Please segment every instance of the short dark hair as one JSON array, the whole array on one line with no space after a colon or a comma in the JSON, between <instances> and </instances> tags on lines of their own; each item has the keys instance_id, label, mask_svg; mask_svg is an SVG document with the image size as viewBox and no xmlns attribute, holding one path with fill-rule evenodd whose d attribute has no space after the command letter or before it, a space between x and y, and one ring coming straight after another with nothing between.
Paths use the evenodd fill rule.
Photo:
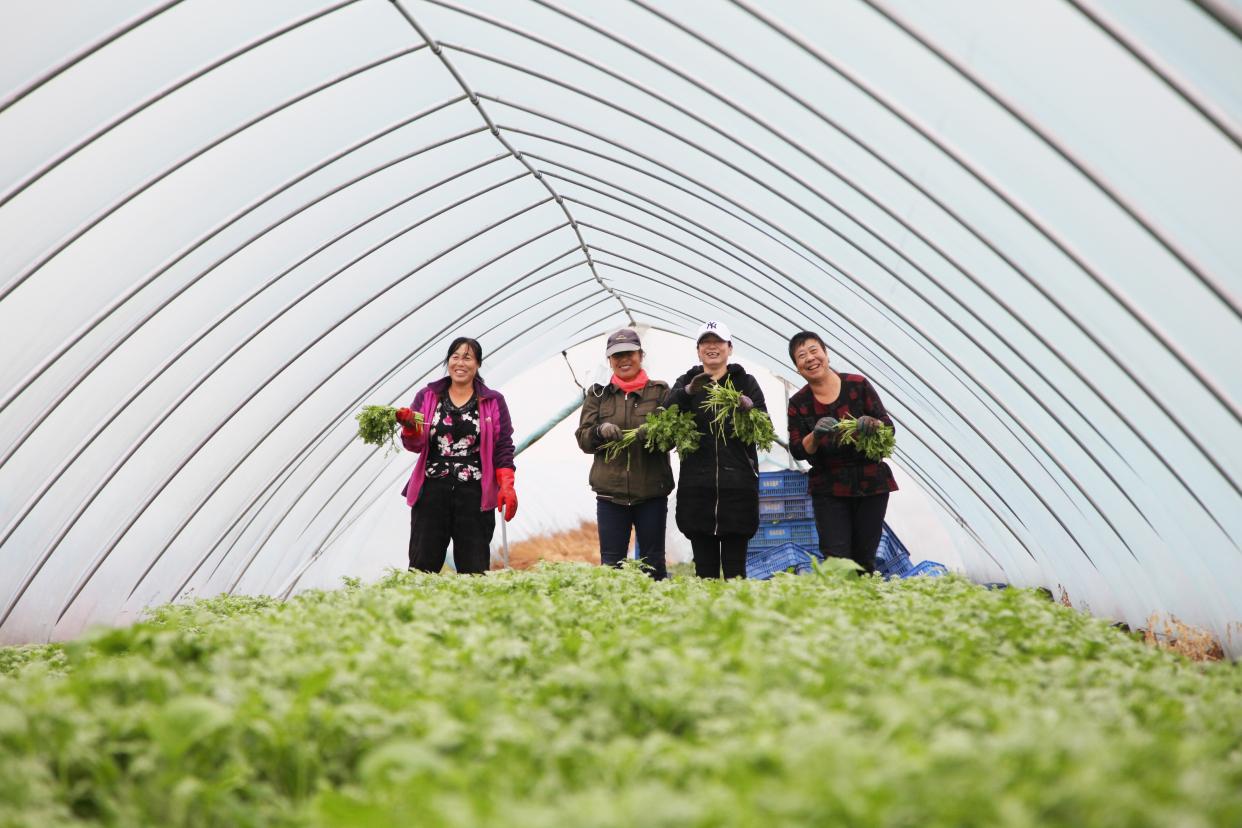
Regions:
<instances>
[{"instance_id":1,"label":"short dark hair","mask_svg":"<svg viewBox=\"0 0 1242 828\"><path fill-rule=\"evenodd\" d=\"M827 345L819 334L809 331L800 331L792 336L789 342L788 350L791 363L795 361L794 356L796 349L809 341L815 341L827 352Z\"/></svg>"},{"instance_id":2,"label":"short dark hair","mask_svg":"<svg viewBox=\"0 0 1242 828\"><path fill-rule=\"evenodd\" d=\"M445 357L444 364L447 365L452 355L464 344L469 345L476 359L481 366L483 362L483 351L477 340L463 336L459 336L452 340Z\"/></svg>"}]
</instances>

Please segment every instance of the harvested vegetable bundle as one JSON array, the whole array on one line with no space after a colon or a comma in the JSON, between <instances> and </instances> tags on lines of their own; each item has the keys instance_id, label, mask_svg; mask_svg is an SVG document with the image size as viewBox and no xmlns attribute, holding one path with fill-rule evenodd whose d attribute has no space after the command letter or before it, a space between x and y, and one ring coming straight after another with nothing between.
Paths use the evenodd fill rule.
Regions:
<instances>
[{"instance_id":1,"label":"harvested vegetable bundle","mask_svg":"<svg viewBox=\"0 0 1242 828\"><path fill-rule=\"evenodd\" d=\"M600 447L604 452L604 456L605 462L612 462L621 452L625 451L636 441L639 428L630 428L622 431L620 438L603 443ZM627 470L629 465L627 457Z\"/></svg>"},{"instance_id":2,"label":"harvested vegetable bundle","mask_svg":"<svg viewBox=\"0 0 1242 828\"><path fill-rule=\"evenodd\" d=\"M871 460L881 460L890 456L895 446L895 433L893 427L886 425L881 425L873 433L864 435L858 432L857 418L847 418L839 421L835 428L841 444L854 446Z\"/></svg>"},{"instance_id":3,"label":"harvested vegetable bundle","mask_svg":"<svg viewBox=\"0 0 1242 828\"><path fill-rule=\"evenodd\" d=\"M734 387L730 378L726 376L723 383L719 382L712 383L708 389L706 399L700 406L711 416L708 427L718 439L723 439L725 435L725 424L730 417L734 415L740 404L741 392Z\"/></svg>"},{"instance_id":4,"label":"harvested vegetable bundle","mask_svg":"<svg viewBox=\"0 0 1242 828\"><path fill-rule=\"evenodd\" d=\"M386 448L385 454L401 451L395 439L400 426L396 418L397 411L394 407L370 405L363 408L355 417L358 423L358 437L366 444ZM415 412L415 419L421 424L423 418L420 412Z\"/></svg>"},{"instance_id":5,"label":"harvested vegetable bundle","mask_svg":"<svg viewBox=\"0 0 1242 828\"><path fill-rule=\"evenodd\" d=\"M755 445L758 449L766 452L770 450L777 437L773 424L767 413L757 408L752 408L743 412L740 408L733 413L733 426L734 432L738 439L745 443Z\"/></svg>"},{"instance_id":6,"label":"harvested vegetable bundle","mask_svg":"<svg viewBox=\"0 0 1242 828\"><path fill-rule=\"evenodd\" d=\"M715 383L709 388L706 399L702 405L712 417L709 427L719 440L724 438L725 424L731 416L734 435L742 442L754 445L765 451L769 450L777 437L769 416L764 412L755 408L742 410L739 403L743 394L733 386L731 378L726 377L723 383Z\"/></svg>"},{"instance_id":7,"label":"harvested vegetable bundle","mask_svg":"<svg viewBox=\"0 0 1242 828\"><path fill-rule=\"evenodd\" d=\"M647 415L646 422L647 429L645 446L648 450L664 452L676 449L680 458L698 449L701 437L692 412L681 412L675 403L667 409L662 409Z\"/></svg>"}]
</instances>

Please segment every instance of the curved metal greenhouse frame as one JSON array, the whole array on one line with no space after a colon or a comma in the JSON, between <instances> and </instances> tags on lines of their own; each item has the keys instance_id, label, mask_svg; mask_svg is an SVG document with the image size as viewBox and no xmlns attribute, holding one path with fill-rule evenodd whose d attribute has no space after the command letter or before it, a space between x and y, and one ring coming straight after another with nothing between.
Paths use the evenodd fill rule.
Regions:
<instances>
[{"instance_id":1,"label":"curved metal greenhouse frame","mask_svg":"<svg viewBox=\"0 0 1242 828\"><path fill-rule=\"evenodd\" d=\"M463 329L485 337L495 380L626 323L681 333L707 316L726 316L754 359L796 383L784 343L799 328L822 331L838 361L875 381L903 431L896 460L942 511L970 575L1065 590L1076 605L1136 624L1161 611L1215 631L1236 655L1242 638L1242 219L1242 11L1218 0L846 1L830 4L720 0L710 9L639 0L603 4L563 0L119 1L62 12L32 4L0 11L0 373L0 641L47 641L179 596L237 590L289 594L316 561L349 554L367 515L394 490L407 464L354 442L352 414L363 401L403 401L434 372L445 340Z\"/></svg>"}]
</instances>

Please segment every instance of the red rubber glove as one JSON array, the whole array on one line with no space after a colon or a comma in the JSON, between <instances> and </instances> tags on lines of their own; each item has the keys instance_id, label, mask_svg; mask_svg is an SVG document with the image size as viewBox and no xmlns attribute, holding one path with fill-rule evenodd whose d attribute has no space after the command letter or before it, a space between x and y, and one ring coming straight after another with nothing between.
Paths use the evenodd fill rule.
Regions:
<instances>
[{"instance_id":1,"label":"red rubber glove","mask_svg":"<svg viewBox=\"0 0 1242 828\"><path fill-rule=\"evenodd\" d=\"M512 520L516 513L518 506L518 501L514 486L515 470L510 468L497 468L495 471L496 481L499 487L497 509L503 512L504 521L508 522Z\"/></svg>"},{"instance_id":2,"label":"red rubber glove","mask_svg":"<svg viewBox=\"0 0 1242 828\"><path fill-rule=\"evenodd\" d=\"M402 427L403 435L412 438L416 438L421 435L422 429L422 423L411 409L407 407L403 407L396 411L395 418Z\"/></svg>"}]
</instances>

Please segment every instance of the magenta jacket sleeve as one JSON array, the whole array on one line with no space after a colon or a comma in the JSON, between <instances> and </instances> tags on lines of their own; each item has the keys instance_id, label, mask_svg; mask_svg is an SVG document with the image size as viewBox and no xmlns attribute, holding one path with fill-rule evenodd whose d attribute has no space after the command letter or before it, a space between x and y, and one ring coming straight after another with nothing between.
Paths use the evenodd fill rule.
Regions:
<instances>
[{"instance_id":1,"label":"magenta jacket sleeve","mask_svg":"<svg viewBox=\"0 0 1242 828\"><path fill-rule=\"evenodd\" d=\"M497 393L497 398L499 418L499 427L493 455L493 462L494 468L506 468L515 469L514 458L515 449L513 439L513 428L508 407L503 395Z\"/></svg>"}]
</instances>

